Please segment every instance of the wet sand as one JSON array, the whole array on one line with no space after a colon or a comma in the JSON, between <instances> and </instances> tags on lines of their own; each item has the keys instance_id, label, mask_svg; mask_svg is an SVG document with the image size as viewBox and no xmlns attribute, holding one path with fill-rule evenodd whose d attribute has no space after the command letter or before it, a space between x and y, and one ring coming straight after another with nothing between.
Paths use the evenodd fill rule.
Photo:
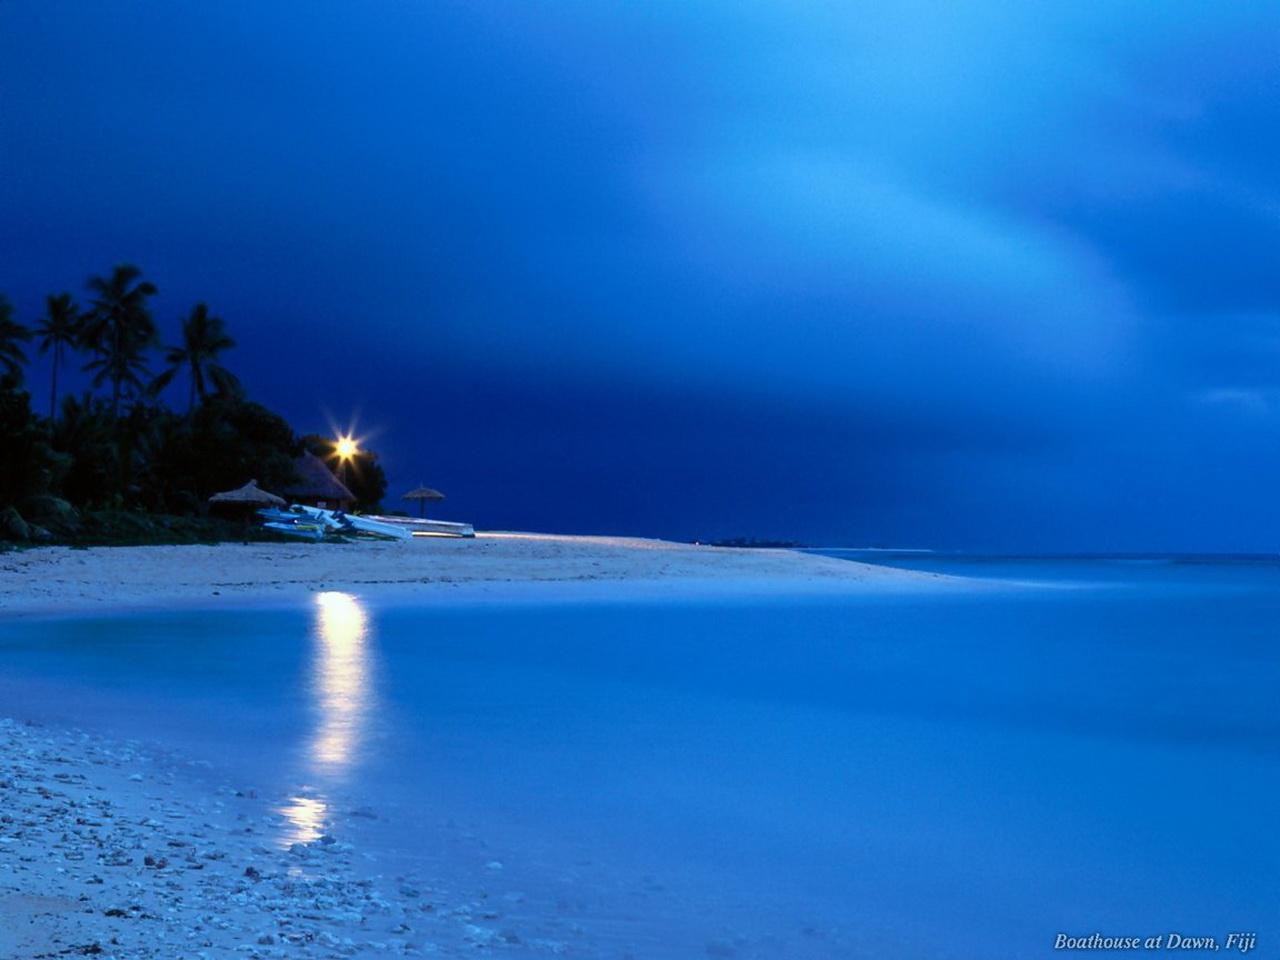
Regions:
<instances>
[{"instance_id":1,"label":"wet sand","mask_svg":"<svg viewBox=\"0 0 1280 960\"><path fill-rule=\"evenodd\" d=\"M416 880L363 876L359 853L352 845L326 833L307 843L279 844L281 814L250 788L208 784L195 789L191 770L179 759L159 756L138 743L117 743L83 733L0 720L0 752L6 759L0 797L0 957L26 958L82 955L125 958L230 957L337 957L415 954L443 942L465 943L499 935L482 928L467 930L471 909L465 902L443 903Z\"/></svg>"}]
</instances>

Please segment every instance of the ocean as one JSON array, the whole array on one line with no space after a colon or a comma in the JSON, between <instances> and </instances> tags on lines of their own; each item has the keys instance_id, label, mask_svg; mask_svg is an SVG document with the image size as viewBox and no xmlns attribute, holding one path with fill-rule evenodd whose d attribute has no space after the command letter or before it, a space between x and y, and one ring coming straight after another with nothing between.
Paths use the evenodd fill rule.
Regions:
<instances>
[{"instance_id":1,"label":"ocean","mask_svg":"<svg viewBox=\"0 0 1280 960\"><path fill-rule=\"evenodd\" d=\"M354 840L374 872L410 875L485 900L520 937L500 947L504 955L656 958L1051 957L1057 937L1256 934L1272 953L1280 936L1280 832L1274 822L1280 775L1280 565L1251 558L996 559L895 555L879 560L967 579L972 589L748 599L435 603L428 607L380 606L346 593L320 594L307 606L0 622L0 713L147 741L281 799L275 843L331 833Z\"/></svg>"}]
</instances>

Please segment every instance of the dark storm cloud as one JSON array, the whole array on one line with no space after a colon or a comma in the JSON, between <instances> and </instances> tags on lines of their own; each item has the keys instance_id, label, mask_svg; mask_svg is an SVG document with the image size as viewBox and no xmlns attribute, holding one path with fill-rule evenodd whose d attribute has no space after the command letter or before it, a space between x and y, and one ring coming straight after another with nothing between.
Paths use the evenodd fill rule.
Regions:
<instances>
[{"instance_id":1,"label":"dark storm cloud","mask_svg":"<svg viewBox=\"0 0 1280 960\"><path fill-rule=\"evenodd\" d=\"M738 534L1000 548L1270 547L1280 529L1256 518L1280 472L1271 441L1280 412L1277 337L1276 15L1264 8L1168 4L477 4L164 4L139 2L90 5L11 3L0 6L1 285L29 315L42 295L125 258L142 263L163 288L158 308L169 329L190 301L207 297L242 342L236 364L252 391L308 429L360 409L399 487L424 479L451 492L450 508L486 524L707 536Z\"/></svg>"}]
</instances>

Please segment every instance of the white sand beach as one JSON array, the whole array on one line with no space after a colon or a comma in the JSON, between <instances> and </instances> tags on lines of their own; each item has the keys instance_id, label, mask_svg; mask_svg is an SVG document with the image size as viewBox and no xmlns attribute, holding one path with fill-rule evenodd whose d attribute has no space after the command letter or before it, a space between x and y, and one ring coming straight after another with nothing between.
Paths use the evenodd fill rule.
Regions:
<instances>
[{"instance_id":1,"label":"white sand beach","mask_svg":"<svg viewBox=\"0 0 1280 960\"><path fill-rule=\"evenodd\" d=\"M53 547L0 554L0 615L55 613L200 604L211 606L262 601L290 602L321 590L347 590L371 599L423 601L468 590L478 596L515 595L531 599L552 594L549 585L608 585L598 596L711 592L722 593L901 588L939 583L950 578L845 561L788 550L720 548L638 538L517 533L481 533L474 539L419 538L406 542L365 542L346 544L242 544L73 548Z\"/></svg>"},{"instance_id":2,"label":"white sand beach","mask_svg":"<svg viewBox=\"0 0 1280 960\"><path fill-rule=\"evenodd\" d=\"M0 911L0 956L10 960L73 956L165 960L180 958L414 956L436 953L445 944L464 950L520 939L511 929L497 926L498 909L463 891L444 891L414 876L371 876L354 845L325 832L284 846L270 838L283 817L278 801L198 774L194 788L191 768L202 764L162 754L138 742L117 742L73 730L52 729L0 719ZM564 952L556 942L530 945L550 956Z\"/></svg>"}]
</instances>

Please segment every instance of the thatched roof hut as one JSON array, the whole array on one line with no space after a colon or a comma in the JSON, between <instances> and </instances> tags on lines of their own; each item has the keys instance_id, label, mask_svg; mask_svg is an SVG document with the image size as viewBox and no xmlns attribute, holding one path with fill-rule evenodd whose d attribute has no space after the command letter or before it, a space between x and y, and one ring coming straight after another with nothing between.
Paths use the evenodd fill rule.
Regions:
<instances>
[{"instance_id":1,"label":"thatched roof hut","mask_svg":"<svg viewBox=\"0 0 1280 960\"><path fill-rule=\"evenodd\" d=\"M403 495L402 499L407 500L416 500L419 504L420 516L425 518L425 505L427 501L440 501L445 499L445 494L421 484L420 486Z\"/></svg>"},{"instance_id":2,"label":"thatched roof hut","mask_svg":"<svg viewBox=\"0 0 1280 960\"><path fill-rule=\"evenodd\" d=\"M257 506L284 506L286 501L280 497L258 487L256 479L252 479L242 487L229 491L216 493L209 498L210 503L241 504Z\"/></svg>"},{"instance_id":3,"label":"thatched roof hut","mask_svg":"<svg viewBox=\"0 0 1280 960\"><path fill-rule=\"evenodd\" d=\"M296 460L294 466L297 481L280 491L293 501L326 508L348 509L356 498L349 489L338 479L321 459L308 451Z\"/></svg>"}]
</instances>

